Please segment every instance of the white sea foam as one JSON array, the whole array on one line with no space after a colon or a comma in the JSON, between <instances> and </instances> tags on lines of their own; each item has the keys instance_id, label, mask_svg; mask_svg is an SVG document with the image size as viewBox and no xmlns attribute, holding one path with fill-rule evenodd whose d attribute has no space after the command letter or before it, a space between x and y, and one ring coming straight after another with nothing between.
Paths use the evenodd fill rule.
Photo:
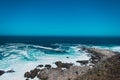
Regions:
<instances>
[{"instance_id":1,"label":"white sea foam","mask_svg":"<svg viewBox=\"0 0 120 80\"><path fill-rule=\"evenodd\" d=\"M52 51L50 55L49 53L45 54L47 53L38 48L51 49L53 48L40 46L36 45L22 44L15 43L17 44L9 44L8 46L8 44L0 46L0 50L4 51L4 55L2 55L3 57L4 58L0 60L0 69L7 71L7 70L12 69L16 71L13 73L5 73L4 75L0 76L0 80L25 80L24 75L25 72L34 69L37 65L42 64L42 65L51 64L53 68L57 66L54 64L56 61L61 61L66 63L66 62L70 63L74 63L74 65L81 65L75 61L80 60L89 60L90 58L86 52L82 51L77 47L79 46L69 46L69 49L67 53L62 53L64 54L58 53L53 53ZM107 47L95 46L93 47L102 48L106 48L111 50L120 51L120 46L114 47L116 46L112 47ZM34 80L38 80L36 77ZM28 46L32 46L32 48L30 47ZM65 58L68 57L70 58Z\"/></svg>"}]
</instances>

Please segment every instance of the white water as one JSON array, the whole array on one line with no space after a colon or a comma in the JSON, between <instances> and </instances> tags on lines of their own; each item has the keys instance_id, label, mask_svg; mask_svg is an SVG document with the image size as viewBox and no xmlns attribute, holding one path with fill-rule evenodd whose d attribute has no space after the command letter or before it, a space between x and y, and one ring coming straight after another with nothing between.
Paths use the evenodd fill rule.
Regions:
<instances>
[{"instance_id":1,"label":"white water","mask_svg":"<svg viewBox=\"0 0 120 80\"><path fill-rule=\"evenodd\" d=\"M29 70L33 69L40 64L44 64L43 65L47 64L51 64L53 68L57 66L54 64L56 61L69 62L74 63L74 65L80 65L80 64L75 62L78 60L89 60L90 58L87 53L83 51L79 51L79 48L76 48L79 46L69 46L69 50L68 48L67 53L59 53L51 52L47 50L46 49L53 49L51 48L45 47L41 46L43 47L37 45L20 44L16 43L18 44L11 44L1 45L0 48L0 70L4 70L6 71L12 69L16 71L13 73L6 73L1 76L0 75L0 80L25 80L24 75L24 73L27 71L31 71ZM120 53L120 46L107 47L103 46L92 46L95 48L100 48L109 49L115 51L119 51ZM36 77L34 80L38 80ZM42 48L41 50L38 48ZM45 49L44 51L44 48L43 50L44 47ZM65 58L68 57L70 58Z\"/></svg>"}]
</instances>

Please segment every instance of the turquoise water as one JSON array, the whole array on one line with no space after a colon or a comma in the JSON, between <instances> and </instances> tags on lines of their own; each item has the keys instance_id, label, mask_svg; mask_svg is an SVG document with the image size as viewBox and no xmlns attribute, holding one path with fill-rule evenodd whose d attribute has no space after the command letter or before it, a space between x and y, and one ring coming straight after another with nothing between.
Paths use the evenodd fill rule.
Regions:
<instances>
[{"instance_id":1,"label":"turquoise water","mask_svg":"<svg viewBox=\"0 0 120 80\"><path fill-rule=\"evenodd\" d=\"M50 64L53 66L51 67L56 67L56 65L54 63L57 61L67 62L71 62L75 64L73 65L81 65L75 62L78 60L88 60L90 58L86 52L82 51L80 53L79 48L76 47L78 46L72 45L63 45L63 44L55 48L53 47L46 47L38 45L25 44L21 43L6 43L8 44L0 45L0 69L3 70L7 71L7 70L11 69L15 70L15 73L7 74L3 74L5 75L0 76L0 80L24 80L24 76L23 78L25 72L30 70L34 68L38 65L41 64L45 65L46 64ZM61 50L66 50L66 52L62 52L62 53L54 51L54 49L56 50L60 49ZM10 79L8 78L11 77ZM68 57L70 58L67 58Z\"/></svg>"},{"instance_id":2,"label":"turquoise water","mask_svg":"<svg viewBox=\"0 0 120 80\"><path fill-rule=\"evenodd\" d=\"M26 44L20 43L8 43L6 44L0 45L0 69L3 70L8 71L6 70L12 69L16 71L13 73L7 73L1 76L0 75L0 80L24 80L24 74L25 72L30 70L34 68L38 65L41 64L45 65L46 64L51 64L53 68L57 66L54 64L56 61L68 62L70 63L71 62L75 64L73 65L79 65L77 66L81 65L75 62L78 60L88 60L91 58L87 55L90 54L83 51L81 51L79 47L84 45L78 44L53 44L51 45L56 47L47 47L39 45ZM108 49L113 51L117 51L120 52L120 46L97 46L85 45L83 46L97 48ZM62 52L62 53L54 51L55 50L59 50L57 49L61 50L65 50L67 52ZM33 79L36 80L38 79ZM70 58L67 58L68 57Z\"/></svg>"}]
</instances>

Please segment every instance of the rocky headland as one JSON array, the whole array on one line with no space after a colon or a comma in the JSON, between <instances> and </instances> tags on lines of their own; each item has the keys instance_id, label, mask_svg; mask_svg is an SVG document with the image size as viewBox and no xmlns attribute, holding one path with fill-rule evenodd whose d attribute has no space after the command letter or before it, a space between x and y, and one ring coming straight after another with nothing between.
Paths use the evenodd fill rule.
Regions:
<instances>
[{"instance_id":1,"label":"rocky headland","mask_svg":"<svg viewBox=\"0 0 120 80\"><path fill-rule=\"evenodd\" d=\"M120 60L120 57L116 56L120 54L115 54L117 53L109 50L104 49L88 48L84 47L80 47L80 50L85 51L91 54L89 56L91 57L90 60L78 60L75 62L80 63L80 66L73 65L75 64L73 63L64 63L60 61L55 62L56 68L54 68L49 64L43 65L41 64L39 65L34 69L25 73L24 76L26 79L27 80L32 79L34 80L35 76L36 77L40 80L104 80L106 79L92 78L90 77L94 75L89 76L88 75L93 74L95 74L94 70L95 71L96 69L100 69L101 72L101 69L104 74L104 72L103 67L99 67L103 65L106 66L109 66L109 64L107 64L105 65L106 61L109 62L111 62L111 64L118 60L118 64ZM119 67L117 67L120 71L119 65L118 65ZM89 77L87 78L85 77L86 75ZM113 57L114 59L114 60L112 59ZM110 61L113 60L112 62ZM113 66L115 65L114 63ZM111 67L110 69L112 69ZM116 80L118 80L117 78Z\"/></svg>"}]
</instances>

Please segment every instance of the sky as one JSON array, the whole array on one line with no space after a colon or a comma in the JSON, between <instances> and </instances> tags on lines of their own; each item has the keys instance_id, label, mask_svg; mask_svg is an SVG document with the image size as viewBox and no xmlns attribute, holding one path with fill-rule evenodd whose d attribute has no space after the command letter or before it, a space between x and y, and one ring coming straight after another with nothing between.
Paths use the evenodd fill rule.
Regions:
<instances>
[{"instance_id":1,"label":"sky","mask_svg":"<svg viewBox=\"0 0 120 80\"><path fill-rule=\"evenodd\" d=\"M120 0L0 0L0 36L119 36L120 38Z\"/></svg>"}]
</instances>

